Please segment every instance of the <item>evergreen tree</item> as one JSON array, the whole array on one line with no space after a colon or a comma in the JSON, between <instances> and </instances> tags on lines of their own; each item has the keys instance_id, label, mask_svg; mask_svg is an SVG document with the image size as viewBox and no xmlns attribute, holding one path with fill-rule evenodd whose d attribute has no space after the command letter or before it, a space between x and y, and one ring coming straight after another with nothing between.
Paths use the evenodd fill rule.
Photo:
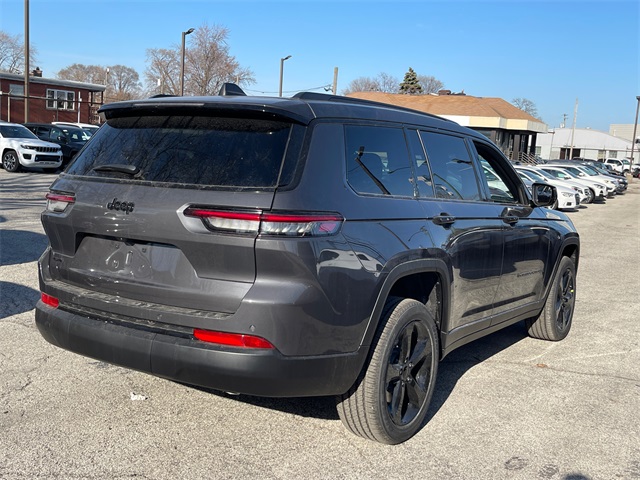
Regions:
<instances>
[{"instance_id":1,"label":"evergreen tree","mask_svg":"<svg viewBox=\"0 0 640 480\"><path fill-rule=\"evenodd\" d=\"M400 85L399 92L403 94L407 94L412 95L421 94L423 89L414 70L410 67L407 73L405 74L403 82Z\"/></svg>"}]
</instances>

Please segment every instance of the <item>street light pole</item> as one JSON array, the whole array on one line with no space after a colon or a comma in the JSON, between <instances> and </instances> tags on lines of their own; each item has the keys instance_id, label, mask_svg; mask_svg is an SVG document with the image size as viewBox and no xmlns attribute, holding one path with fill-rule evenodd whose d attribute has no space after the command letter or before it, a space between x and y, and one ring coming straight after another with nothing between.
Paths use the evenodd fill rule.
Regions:
<instances>
[{"instance_id":1,"label":"street light pole","mask_svg":"<svg viewBox=\"0 0 640 480\"><path fill-rule=\"evenodd\" d=\"M634 149L636 138L638 119L638 117L640 109L640 96L636 96L637 101L637 105L634 125L632 139L630 158L630 163L631 167L633 167L634 161Z\"/></svg>"},{"instance_id":2,"label":"street light pole","mask_svg":"<svg viewBox=\"0 0 640 480\"><path fill-rule=\"evenodd\" d=\"M290 58L291 58L291 55L289 55L285 57L280 59L280 69L279 90L279 97L282 97L283 81L283 68L284 62Z\"/></svg>"},{"instance_id":3,"label":"street light pole","mask_svg":"<svg viewBox=\"0 0 640 480\"><path fill-rule=\"evenodd\" d=\"M191 34L195 29L190 27L186 32L182 32L181 60L181 64L180 87L180 95L183 96L184 94L184 80L185 58L185 39L186 35Z\"/></svg>"}]
</instances>

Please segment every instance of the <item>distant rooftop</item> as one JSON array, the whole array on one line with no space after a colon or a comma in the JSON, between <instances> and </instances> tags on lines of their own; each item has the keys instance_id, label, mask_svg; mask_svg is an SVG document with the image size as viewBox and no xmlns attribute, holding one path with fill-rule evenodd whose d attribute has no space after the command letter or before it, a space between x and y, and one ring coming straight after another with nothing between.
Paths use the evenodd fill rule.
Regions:
<instances>
[{"instance_id":1,"label":"distant rooftop","mask_svg":"<svg viewBox=\"0 0 640 480\"><path fill-rule=\"evenodd\" d=\"M500 128L510 130L523 130L543 133L547 133L547 125L542 121L523 111L501 98L489 97L476 97L464 94L418 95L394 94L378 92L355 92L348 95L350 97L365 99L406 107L433 114L455 121L461 125L473 128Z\"/></svg>"}]
</instances>

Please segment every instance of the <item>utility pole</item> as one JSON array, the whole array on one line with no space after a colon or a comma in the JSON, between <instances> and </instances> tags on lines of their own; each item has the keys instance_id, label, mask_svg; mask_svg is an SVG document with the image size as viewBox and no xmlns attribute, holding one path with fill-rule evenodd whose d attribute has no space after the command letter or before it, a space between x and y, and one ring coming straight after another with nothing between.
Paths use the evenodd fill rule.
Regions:
<instances>
[{"instance_id":1,"label":"utility pole","mask_svg":"<svg viewBox=\"0 0 640 480\"><path fill-rule=\"evenodd\" d=\"M576 124L578 105L578 98L576 98L576 100L574 110L573 124L572 126L571 145L569 155L569 160L573 159L574 139Z\"/></svg>"},{"instance_id":2,"label":"utility pole","mask_svg":"<svg viewBox=\"0 0 640 480\"><path fill-rule=\"evenodd\" d=\"M635 118L633 131L631 148L630 159L630 163L631 167L633 167L634 161L634 148L636 140L636 136L638 120L638 117L640 109L640 96L636 96L637 101L637 105Z\"/></svg>"},{"instance_id":3,"label":"utility pole","mask_svg":"<svg viewBox=\"0 0 640 480\"><path fill-rule=\"evenodd\" d=\"M334 67L334 76L333 81L332 92L335 96L337 93L337 87L338 71L338 67Z\"/></svg>"},{"instance_id":4,"label":"utility pole","mask_svg":"<svg viewBox=\"0 0 640 480\"><path fill-rule=\"evenodd\" d=\"M29 69L30 71L29 57L29 0L25 0L24 7L24 13L25 23L24 27L25 31L24 54L24 122L29 122Z\"/></svg>"}]
</instances>

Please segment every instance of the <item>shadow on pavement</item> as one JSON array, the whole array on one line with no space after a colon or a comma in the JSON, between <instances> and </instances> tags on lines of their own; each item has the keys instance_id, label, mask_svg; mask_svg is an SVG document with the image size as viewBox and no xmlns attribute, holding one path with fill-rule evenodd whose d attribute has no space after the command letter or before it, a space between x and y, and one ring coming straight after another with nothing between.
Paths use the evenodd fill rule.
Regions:
<instances>
[{"instance_id":1,"label":"shadow on pavement","mask_svg":"<svg viewBox=\"0 0 640 480\"><path fill-rule=\"evenodd\" d=\"M13 265L32 262L37 260L45 249L48 243L47 237L43 234L30 231L18 230L0 230L0 266Z\"/></svg>"},{"instance_id":2,"label":"shadow on pavement","mask_svg":"<svg viewBox=\"0 0 640 480\"><path fill-rule=\"evenodd\" d=\"M0 320L11 316L29 311L35 308L36 303L40 297L40 293L32 288L10 282L0 281L0 297L3 307L0 313Z\"/></svg>"}]
</instances>

